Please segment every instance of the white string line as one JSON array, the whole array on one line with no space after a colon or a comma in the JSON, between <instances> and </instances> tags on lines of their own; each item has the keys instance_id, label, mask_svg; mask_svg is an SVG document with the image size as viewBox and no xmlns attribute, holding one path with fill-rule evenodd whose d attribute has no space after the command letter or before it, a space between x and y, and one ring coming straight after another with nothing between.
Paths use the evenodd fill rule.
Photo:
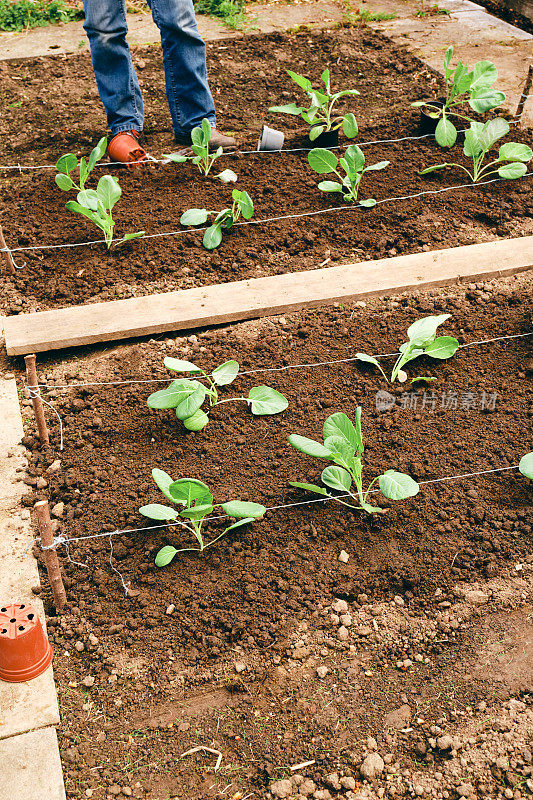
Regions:
<instances>
[{"instance_id":1,"label":"white string line","mask_svg":"<svg viewBox=\"0 0 533 800\"><path fill-rule=\"evenodd\" d=\"M49 390L84 387L99 386L116 386L132 384L170 383L176 379L169 376L169 378L153 379L133 379L121 381L98 382L82 383L58 384L38 384L38 386ZM235 377L265 372L275 372L293 369L325 366L356 361L360 360L356 357L349 357L349 358L318 362L312 362L274 367L258 368L250 370L239 371ZM500 336L485 340L480 340L459 345L458 349L476 345L486 344L502 340L528 337L533 335L533 331L526 333ZM391 357L399 355L400 351L384 354L376 354L371 357L375 358L380 358ZM194 380L200 380L205 376L196 376ZM207 376L213 378L213 372ZM29 389L33 387L26 387Z\"/></svg>"},{"instance_id":2,"label":"white string line","mask_svg":"<svg viewBox=\"0 0 533 800\"><path fill-rule=\"evenodd\" d=\"M269 155L302 152L309 152L315 147L303 148L291 148L276 150L242 150L230 151L223 154L226 156L234 156L265 154ZM417 136L410 136L392 139L380 140L373 140L357 143L360 147L379 144L399 143L405 141L411 141L424 139L430 137L435 137L434 132ZM18 170L21 174L23 170L56 169L56 164L34 165L0 165L0 170ZM159 163L164 164L173 163L167 158L157 159L151 156L149 160L143 159L143 160L127 162L129 166L151 163ZM128 166L123 162L97 162L94 168L98 168L114 166ZM345 144L323 149L346 149L349 145ZM518 119L508 120L510 125L519 123L522 113ZM462 129L457 131L458 134L465 133L467 129ZM521 94L521 97L529 98L533 96Z\"/></svg>"},{"instance_id":3,"label":"white string line","mask_svg":"<svg viewBox=\"0 0 533 800\"><path fill-rule=\"evenodd\" d=\"M248 220L234 223L233 227L252 225L258 225L290 219L299 219L316 216L334 211L362 211L361 207L354 205L330 207L325 209L256 220ZM436 190L427 190L410 195L386 198L376 201L376 205L417 198L426 195L434 195L464 188L474 188L498 182L509 181L503 177L472 183L446 187ZM67 243L52 245L37 245L11 248L11 252L46 250L72 248L87 246L106 243L105 240L94 240L76 243ZM137 238L138 241L149 239L203 232L207 230L207 226L198 227L143 235ZM520 177L532 177L533 171ZM118 239L111 239L111 243L123 240Z\"/></svg>"},{"instance_id":4,"label":"white string line","mask_svg":"<svg viewBox=\"0 0 533 800\"><path fill-rule=\"evenodd\" d=\"M19 270L24 268L26 266L26 262L22 265L21 266L17 265L13 258L11 251L11 250L7 245L4 247L0 248L0 253L8 253L10 257L11 262L14 268Z\"/></svg>"},{"instance_id":5,"label":"white string line","mask_svg":"<svg viewBox=\"0 0 533 800\"><path fill-rule=\"evenodd\" d=\"M68 537L64 534L54 538L53 544L40 549L49 549L61 544L101 538L127 534L132 534L164 529L178 525L187 527L182 521L177 521L160 525L131 529L124 529L78 537ZM508 467L504 467L432 479L417 482L419 486L427 485L454 480L469 478L506 471L518 469L518 464ZM265 512L286 509L295 507L343 499L353 496L349 494L340 494L336 496L321 497L305 501L300 501L287 504L281 504L266 508ZM205 518L205 522L215 521L233 518L228 515L219 515ZM380 493L380 489L369 491L370 495Z\"/></svg>"},{"instance_id":6,"label":"white string line","mask_svg":"<svg viewBox=\"0 0 533 800\"><path fill-rule=\"evenodd\" d=\"M55 407L41 396L41 391L39 385L34 386L30 386L26 384L26 388L27 388L31 399L39 397L43 403L47 405L55 414L58 419L60 428L60 450L63 451L63 425L62 420L58 412Z\"/></svg>"}]
</instances>

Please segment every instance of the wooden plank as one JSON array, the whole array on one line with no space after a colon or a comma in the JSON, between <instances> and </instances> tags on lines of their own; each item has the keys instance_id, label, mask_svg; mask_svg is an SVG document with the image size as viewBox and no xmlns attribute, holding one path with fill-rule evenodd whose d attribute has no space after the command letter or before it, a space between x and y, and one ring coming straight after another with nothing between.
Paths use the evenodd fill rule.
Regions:
<instances>
[{"instance_id":1,"label":"wooden plank","mask_svg":"<svg viewBox=\"0 0 533 800\"><path fill-rule=\"evenodd\" d=\"M9 317L4 320L7 355L17 355L205 326L272 315L302 308L323 305L337 301L347 301L444 285L449 283L507 276L533 267L533 235L514 239L497 241L314 270L254 279L128 299Z\"/></svg>"}]
</instances>

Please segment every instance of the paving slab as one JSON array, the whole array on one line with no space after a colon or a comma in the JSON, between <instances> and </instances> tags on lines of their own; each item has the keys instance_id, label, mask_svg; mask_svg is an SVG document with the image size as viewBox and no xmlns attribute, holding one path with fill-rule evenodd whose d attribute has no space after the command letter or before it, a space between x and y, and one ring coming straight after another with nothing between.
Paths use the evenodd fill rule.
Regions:
<instances>
[{"instance_id":1,"label":"paving slab","mask_svg":"<svg viewBox=\"0 0 533 800\"><path fill-rule=\"evenodd\" d=\"M0 800L65 800L65 792L61 768L56 732L54 728L50 727L42 730L28 733L0 741Z\"/></svg>"}]
</instances>

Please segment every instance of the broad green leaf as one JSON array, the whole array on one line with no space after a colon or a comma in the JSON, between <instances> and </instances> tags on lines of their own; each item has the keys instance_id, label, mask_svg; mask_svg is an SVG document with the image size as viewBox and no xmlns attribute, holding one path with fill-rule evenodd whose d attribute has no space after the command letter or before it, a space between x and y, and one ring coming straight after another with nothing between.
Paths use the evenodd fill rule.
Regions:
<instances>
[{"instance_id":1,"label":"broad green leaf","mask_svg":"<svg viewBox=\"0 0 533 800\"><path fill-rule=\"evenodd\" d=\"M339 466L330 465L323 470L321 475L321 479L324 484L329 487L339 491L349 491L352 483L352 479L348 471Z\"/></svg>"},{"instance_id":2,"label":"broad green leaf","mask_svg":"<svg viewBox=\"0 0 533 800\"><path fill-rule=\"evenodd\" d=\"M305 110L301 107L300 107L293 103L282 106L273 106L268 109L269 112L278 113L284 113L297 116L301 114Z\"/></svg>"},{"instance_id":3,"label":"broad green leaf","mask_svg":"<svg viewBox=\"0 0 533 800\"><path fill-rule=\"evenodd\" d=\"M172 520L176 519L178 517L178 513L175 509L159 504L150 504L140 508L139 512L143 515L151 519L159 521Z\"/></svg>"},{"instance_id":4,"label":"broad green leaf","mask_svg":"<svg viewBox=\"0 0 533 800\"><path fill-rule=\"evenodd\" d=\"M442 164L436 165L429 167L426 168L418 172L419 175L424 175L444 168L453 166L453 164L448 163L444 163Z\"/></svg>"},{"instance_id":5,"label":"broad green leaf","mask_svg":"<svg viewBox=\"0 0 533 800\"><path fill-rule=\"evenodd\" d=\"M410 325L407 332L410 341L410 345L422 345L434 336L437 329L442 323L452 316L449 314L442 314L440 315L432 315L421 318Z\"/></svg>"},{"instance_id":6,"label":"broad green leaf","mask_svg":"<svg viewBox=\"0 0 533 800\"><path fill-rule=\"evenodd\" d=\"M209 503L203 503L201 504L197 504L191 507L187 507L181 511L181 516L187 519L195 520L199 520L204 518L208 515L212 513L214 509L213 505Z\"/></svg>"},{"instance_id":7,"label":"broad green leaf","mask_svg":"<svg viewBox=\"0 0 533 800\"><path fill-rule=\"evenodd\" d=\"M502 145L499 149L498 160L501 161L519 161L527 163L533 158L533 150L526 144L509 142Z\"/></svg>"},{"instance_id":8,"label":"broad green leaf","mask_svg":"<svg viewBox=\"0 0 533 800\"><path fill-rule=\"evenodd\" d=\"M144 230L133 233L127 233L124 235L122 239L115 243L117 246L128 241L139 238L143 237L145 235L145 231Z\"/></svg>"},{"instance_id":9,"label":"broad green leaf","mask_svg":"<svg viewBox=\"0 0 533 800\"><path fill-rule=\"evenodd\" d=\"M222 182L226 184L232 182L236 182L238 178L237 174L231 169L227 169L216 175L217 178Z\"/></svg>"},{"instance_id":10,"label":"broad green leaf","mask_svg":"<svg viewBox=\"0 0 533 800\"><path fill-rule=\"evenodd\" d=\"M191 141L193 148L194 153L194 147L198 147L204 149L207 143L205 140L205 136L202 127L197 126L191 130Z\"/></svg>"},{"instance_id":11,"label":"broad green leaf","mask_svg":"<svg viewBox=\"0 0 533 800\"><path fill-rule=\"evenodd\" d=\"M325 441L329 437L338 436L349 444L354 452L360 444L354 425L345 413L341 412L336 412L329 416L325 421L323 425L323 437Z\"/></svg>"},{"instance_id":12,"label":"broad green leaf","mask_svg":"<svg viewBox=\"0 0 533 800\"><path fill-rule=\"evenodd\" d=\"M494 64L490 61L485 60L476 63L473 68L472 75L472 79L470 87L470 91L485 90L489 88L494 84L498 77L498 71Z\"/></svg>"},{"instance_id":13,"label":"broad green leaf","mask_svg":"<svg viewBox=\"0 0 533 800\"><path fill-rule=\"evenodd\" d=\"M344 156L344 160L348 163L348 172L351 174L361 171L365 164L365 157L363 151L356 145L349 145L346 149Z\"/></svg>"},{"instance_id":14,"label":"broad green leaf","mask_svg":"<svg viewBox=\"0 0 533 800\"><path fill-rule=\"evenodd\" d=\"M208 228L205 232L203 238L203 244L206 249L210 250L214 249L219 246L222 240L222 232L220 223L216 223Z\"/></svg>"},{"instance_id":15,"label":"broad green leaf","mask_svg":"<svg viewBox=\"0 0 533 800\"><path fill-rule=\"evenodd\" d=\"M56 163L56 168L59 172L67 175L77 167L78 163L76 155L71 153L68 153L60 157Z\"/></svg>"},{"instance_id":16,"label":"broad green leaf","mask_svg":"<svg viewBox=\"0 0 533 800\"><path fill-rule=\"evenodd\" d=\"M111 210L121 196L121 190L116 179L109 175L104 175L99 179L97 186L97 194L103 205L106 210Z\"/></svg>"},{"instance_id":17,"label":"broad green leaf","mask_svg":"<svg viewBox=\"0 0 533 800\"><path fill-rule=\"evenodd\" d=\"M416 495L419 490L419 484L406 474L389 469L378 478L380 489L384 496L393 500L402 500Z\"/></svg>"},{"instance_id":18,"label":"broad green leaf","mask_svg":"<svg viewBox=\"0 0 533 800\"><path fill-rule=\"evenodd\" d=\"M330 92L330 73L329 69L325 68L320 77L322 81L325 85L328 93Z\"/></svg>"},{"instance_id":19,"label":"broad green leaf","mask_svg":"<svg viewBox=\"0 0 533 800\"><path fill-rule=\"evenodd\" d=\"M519 463L519 471L526 477L533 480L533 451L524 455L521 459Z\"/></svg>"},{"instance_id":20,"label":"broad green leaf","mask_svg":"<svg viewBox=\"0 0 533 800\"><path fill-rule=\"evenodd\" d=\"M290 70L287 70L287 73L295 83L307 93L312 92L312 85L310 81L305 77Z\"/></svg>"},{"instance_id":21,"label":"broad green leaf","mask_svg":"<svg viewBox=\"0 0 533 800\"><path fill-rule=\"evenodd\" d=\"M59 173L55 175L55 181L57 185L61 190L66 191L71 190L69 189L75 188L75 184L72 180L69 175L63 173Z\"/></svg>"},{"instance_id":22,"label":"broad green leaf","mask_svg":"<svg viewBox=\"0 0 533 800\"><path fill-rule=\"evenodd\" d=\"M348 138L354 138L358 133L358 126L356 118L353 112L345 115L342 123L342 127L344 135Z\"/></svg>"},{"instance_id":23,"label":"broad green leaf","mask_svg":"<svg viewBox=\"0 0 533 800\"><path fill-rule=\"evenodd\" d=\"M168 500L173 501L173 498L169 491L169 487L174 481L174 479L164 471L157 468L152 469L152 475L153 479L158 487Z\"/></svg>"},{"instance_id":24,"label":"broad green leaf","mask_svg":"<svg viewBox=\"0 0 533 800\"><path fill-rule=\"evenodd\" d=\"M237 361L233 360L225 362L214 369L212 373L212 377L216 385L222 386L232 383L238 374L239 370L239 365Z\"/></svg>"},{"instance_id":25,"label":"broad green leaf","mask_svg":"<svg viewBox=\"0 0 533 800\"><path fill-rule=\"evenodd\" d=\"M256 520L252 517L247 518L241 519L236 522L232 524L224 530L224 534L237 528L239 528Z\"/></svg>"},{"instance_id":26,"label":"broad green leaf","mask_svg":"<svg viewBox=\"0 0 533 800\"><path fill-rule=\"evenodd\" d=\"M185 225L191 225L195 226L204 224L208 218L208 212L206 209L192 208L185 211L180 218L180 224Z\"/></svg>"},{"instance_id":27,"label":"broad green leaf","mask_svg":"<svg viewBox=\"0 0 533 800\"><path fill-rule=\"evenodd\" d=\"M187 161L188 157L180 153L171 153L169 154L163 154L163 158L168 160L174 163L183 163Z\"/></svg>"},{"instance_id":28,"label":"broad green leaf","mask_svg":"<svg viewBox=\"0 0 533 800\"><path fill-rule=\"evenodd\" d=\"M449 358L454 355L459 346L459 342L456 338L449 336L441 336L428 344L424 349L424 354L434 358L443 360Z\"/></svg>"},{"instance_id":29,"label":"broad green leaf","mask_svg":"<svg viewBox=\"0 0 533 800\"><path fill-rule=\"evenodd\" d=\"M424 382L428 383L436 380L438 379L434 377L424 376L419 376L412 379L411 380L411 384L415 384L420 382Z\"/></svg>"},{"instance_id":30,"label":"broad green leaf","mask_svg":"<svg viewBox=\"0 0 533 800\"><path fill-rule=\"evenodd\" d=\"M519 178L526 174L527 170L526 164L519 162L514 162L502 166L497 170L498 174L501 178L508 179L514 179Z\"/></svg>"},{"instance_id":31,"label":"broad green leaf","mask_svg":"<svg viewBox=\"0 0 533 800\"><path fill-rule=\"evenodd\" d=\"M488 151L495 143L499 139L509 132L509 123L502 118L496 118L489 121L484 125L479 137L480 144L484 152Z\"/></svg>"},{"instance_id":32,"label":"broad green leaf","mask_svg":"<svg viewBox=\"0 0 533 800\"><path fill-rule=\"evenodd\" d=\"M213 499L208 486L201 481L191 478L182 478L175 481L169 485L168 490L173 500L187 507L191 506L193 502L198 501L202 504L211 504Z\"/></svg>"},{"instance_id":33,"label":"broad green leaf","mask_svg":"<svg viewBox=\"0 0 533 800\"><path fill-rule=\"evenodd\" d=\"M187 418L183 420L183 424L186 429L191 431L196 432L205 428L209 421L209 417L205 412L200 409L198 409L194 414Z\"/></svg>"},{"instance_id":34,"label":"broad green leaf","mask_svg":"<svg viewBox=\"0 0 533 800\"><path fill-rule=\"evenodd\" d=\"M329 496L327 491L323 487L313 484L298 482L289 482L290 486L312 492L321 495L325 496Z\"/></svg>"},{"instance_id":35,"label":"broad green leaf","mask_svg":"<svg viewBox=\"0 0 533 800\"><path fill-rule=\"evenodd\" d=\"M248 394L248 398L251 402L250 406L252 414L257 415L268 415L280 413L288 407L288 400L280 393L268 386L258 386L251 389Z\"/></svg>"},{"instance_id":36,"label":"broad green leaf","mask_svg":"<svg viewBox=\"0 0 533 800\"><path fill-rule=\"evenodd\" d=\"M367 166L365 169L365 172L372 171L376 171L381 170L387 167L390 163L391 162L387 160L385 161L376 162L375 164Z\"/></svg>"},{"instance_id":37,"label":"broad green leaf","mask_svg":"<svg viewBox=\"0 0 533 800\"><path fill-rule=\"evenodd\" d=\"M207 118L203 118L202 123L202 129L204 136L204 140L207 144L208 143L210 139L212 128L211 124Z\"/></svg>"},{"instance_id":38,"label":"broad green leaf","mask_svg":"<svg viewBox=\"0 0 533 800\"><path fill-rule=\"evenodd\" d=\"M93 211L97 211L99 198L97 192L91 189L83 190L77 193L77 201L84 207L89 209Z\"/></svg>"},{"instance_id":39,"label":"broad green leaf","mask_svg":"<svg viewBox=\"0 0 533 800\"><path fill-rule=\"evenodd\" d=\"M321 148L315 148L310 151L308 155L308 160L312 169L319 174L324 174L334 171L338 165L338 159L336 155L329 150Z\"/></svg>"},{"instance_id":40,"label":"broad green leaf","mask_svg":"<svg viewBox=\"0 0 533 800\"><path fill-rule=\"evenodd\" d=\"M329 450L322 444L306 437L295 434L291 434L288 438L290 444L296 449L304 454L316 457L331 459L331 451Z\"/></svg>"},{"instance_id":41,"label":"broad green leaf","mask_svg":"<svg viewBox=\"0 0 533 800\"><path fill-rule=\"evenodd\" d=\"M86 208L82 206L74 200L70 200L65 205L66 209L81 214L89 219L101 229L104 230L112 226L100 217L98 213Z\"/></svg>"},{"instance_id":42,"label":"broad green leaf","mask_svg":"<svg viewBox=\"0 0 533 800\"><path fill-rule=\"evenodd\" d=\"M331 459L336 463L349 469L355 468L357 459L355 458L356 447L350 443L343 437L339 435L333 435L325 438L324 445L331 453Z\"/></svg>"},{"instance_id":43,"label":"broad green leaf","mask_svg":"<svg viewBox=\"0 0 533 800\"><path fill-rule=\"evenodd\" d=\"M438 123L435 132L435 137L438 144L443 147L450 147L455 144L457 137L457 131L453 123L446 117L443 117Z\"/></svg>"},{"instance_id":44,"label":"broad green leaf","mask_svg":"<svg viewBox=\"0 0 533 800\"><path fill-rule=\"evenodd\" d=\"M363 362L370 363L377 367L386 380L386 376L381 366L377 360L373 357L363 353L356 353L355 358Z\"/></svg>"},{"instance_id":45,"label":"broad green leaf","mask_svg":"<svg viewBox=\"0 0 533 800\"><path fill-rule=\"evenodd\" d=\"M505 100L505 95L502 91L486 90L482 89L472 93L468 101L471 108L478 113L482 114L501 105Z\"/></svg>"},{"instance_id":46,"label":"broad green leaf","mask_svg":"<svg viewBox=\"0 0 533 800\"><path fill-rule=\"evenodd\" d=\"M360 206L368 208L373 207L377 204L377 201L373 198L368 198L364 200L360 200L359 203Z\"/></svg>"},{"instance_id":47,"label":"broad green leaf","mask_svg":"<svg viewBox=\"0 0 533 800\"><path fill-rule=\"evenodd\" d=\"M163 362L165 367L173 371L184 372L191 372L199 374L201 371L196 365L191 362L187 360L183 360L170 357L165 357Z\"/></svg>"},{"instance_id":48,"label":"broad green leaf","mask_svg":"<svg viewBox=\"0 0 533 800\"><path fill-rule=\"evenodd\" d=\"M157 567L163 567L169 564L172 560L178 551L175 547L168 545L160 549L157 554L155 559L155 563Z\"/></svg>"},{"instance_id":49,"label":"broad green leaf","mask_svg":"<svg viewBox=\"0 0 533 800\"><path fill-rule=\"evenodd\" d=\"M147 404L150 408L157 409L166 409L175 408L185 399L201 385L197 381L193 381L186 379L171 382L169 386L150 395L147 400Z\"/></svg>"},{"instance_id":50,"label":"broad green leaf","mask_svg":"<svg viewBox=\"0 0 533 800\"><path fill-rule=\"evenodd\" d=\"M337 192L343 192L344 188L341 183L327 180L325 181L321 181L318 185L319 190L326 192L332 193Z\"/></svg>"},{"instance_id":51,"label":"broad green leaf","mask_svg":"<svg viewBox=\"0 0 533 800\"><path fill-rule=\"evenodd\" d=\"M447 69L449 67L454 50L453 46L450 45L447 49L445 53L444 60L444 65Z\"/></svg>"},{"instance_id":52,"label":"broad green leaf","mask_svg":"<svg viewBox=\"0 0 533 800\"><path fill-rule=\"evenodd\" d=\"M478 157L483 151L483 146L481 142L481 137L484 127L482 123L474 121L472 121L468 130L466 130L463 151L468 157Z\"/></svg>"},{"instance_id":53,"label":"broad green leaf","mask_svg":"<svg viewBox=\"0 0 533 800\"><path fill-rule=\"evenodd\" d=\"M253 518L255 519L260 518L265 514L267 509L262 505L254 502L234 501L230 501L221 505L223 510L228 516L238 518Z\"/></svg>"},{"instance_id":54,"label":"broad green leaf","mask_svg":"<svg viewBox=\"0 0 533 800\"><path fill-rule=\"evenodd\" d=\"M232 195L233 199L238 203L242 215L245 219L249 219L253 216L254 208L253 202L249 195L246 191L233 190Z\"/></svg>"},{"instance_id":55,"label":"broad green leaf","mask_svg":"<svg viewBox=\"0 0 533 800\"><path fill-rule=\"evenodd\" d=\"M179 420L184 420L193 415L201 406L205 399L206 391L204 386L201 385L193 391L176 406L176 415Z\"/></svg>"},{"instance_id":56,"label":"broad green leaf","mask_svg":"<svg viewBox=\"0 0 533 800\"><path fill-rule=\"evenodd\" d=\"M315 125L310 129L309 136L310 141L315 141L325 130L325 126L323 125Z\"/></svg>"},{"instance_id":57,"label":"broad green leaf","mask_svg":"<svg viewBox=\"0 0 533 800\"><path fill-rule=\"evenodd\" d=\"M104 135L99 141L95 147L91 152L88 161L88 174L92 171L97 162L103 157L106 151L107 147L107 139Z\"/></svg>"},{"instance_id":58,"label":"broad green leaf","mask_svg":"<svg viewBox=\"0 0 533 800\"><path fill-rule=\"evenodd\" d=\"M416 101L411 103L411 107L423 107L427 105L426 101Z\"/></svg>"},{"instance_id":59,"label":"broad green leaf","mask_svg":"<svg viewBox=\"0 0 533 800\"><path fill-rule=\"evenodd\" d=\"M381 514L385 513L385 509L383 509L379 507L372 506L369 504L363 501L361 504L361 508L365 511L370 514L377 513L381 513Z\"/></svg>"}]
</instances>

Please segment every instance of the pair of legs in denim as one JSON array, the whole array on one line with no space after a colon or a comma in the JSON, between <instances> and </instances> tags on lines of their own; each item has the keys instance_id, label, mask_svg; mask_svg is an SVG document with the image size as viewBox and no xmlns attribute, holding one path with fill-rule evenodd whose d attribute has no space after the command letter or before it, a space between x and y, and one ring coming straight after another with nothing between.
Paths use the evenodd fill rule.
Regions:
<instances>
[{"instance_id":1,"label":"pair of legs in denim","mask_svg":"<svg viewBox=\"0 0 533 800\"><path fill-rule=\"evenodd\" d=\"M206 47L198 31L192 0L151 0L150 5L154 21L160 30L163 56L167 99L176 136L185 136L205 118L215 127L215 105L207 82ZM90 44L91 56L99 94L105 108L108 125L113 136L123 131L135 130L142 131L144 120L142 96L126 39L127 29L125 0L84 0L85 19L84 26Z\"/></svg>"}]
</instances>

